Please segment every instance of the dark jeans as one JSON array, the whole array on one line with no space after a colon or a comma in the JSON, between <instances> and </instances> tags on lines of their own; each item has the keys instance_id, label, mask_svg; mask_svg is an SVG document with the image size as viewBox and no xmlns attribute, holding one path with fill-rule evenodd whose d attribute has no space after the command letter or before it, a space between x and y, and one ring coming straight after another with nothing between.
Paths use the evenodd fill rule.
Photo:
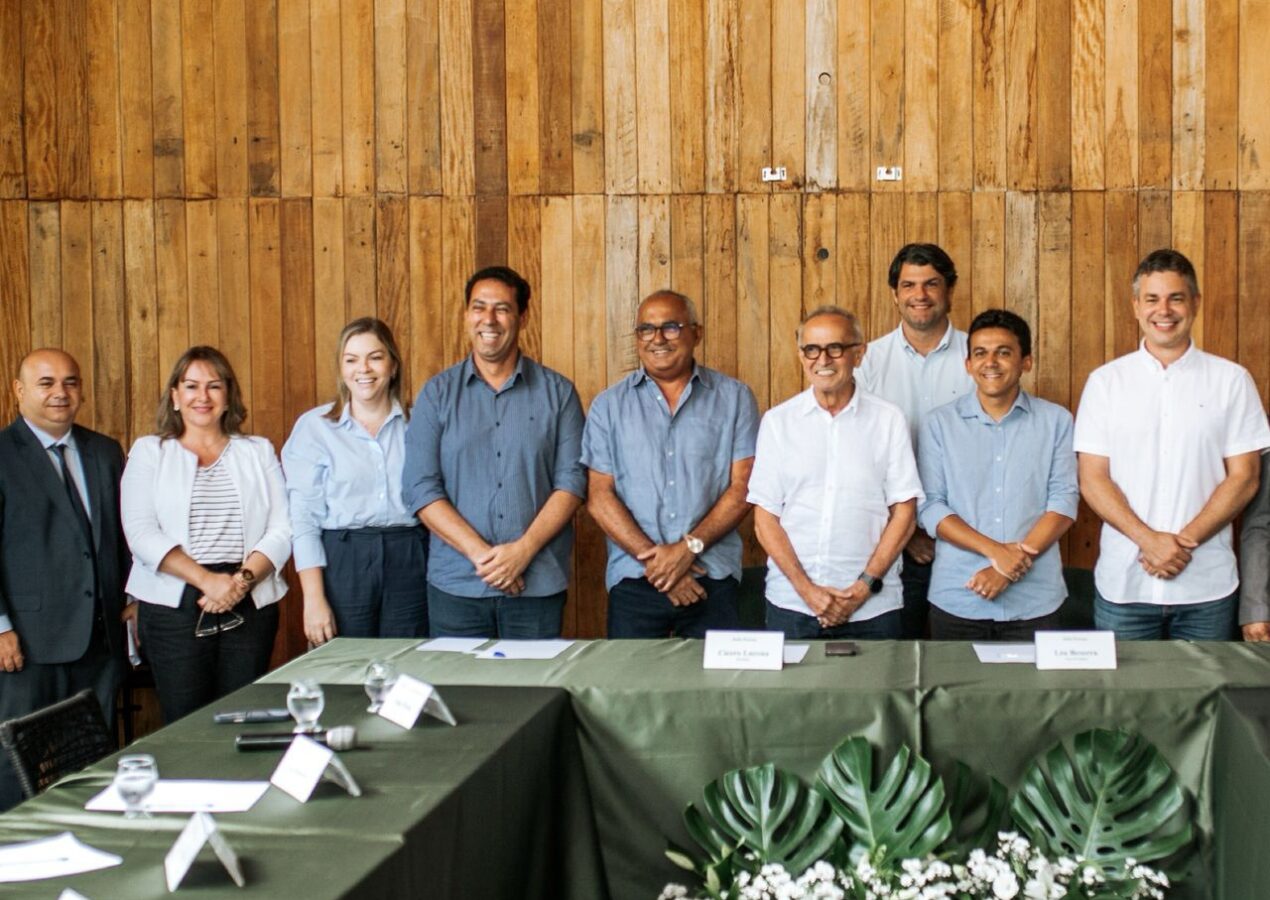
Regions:
<instances>
[{"instance_id":1,"label":"dark jeans","mask_svg":"<svg viewBox=\"0 0 1270 900\"><path fill-rule=\"evenodd\" d=\"M789 640L822 639L894 640L901 638L901 610L895 610L864 621L851 621L829 628L822 628L816 617L777 607L769 601L767 605L766 622L768 630L783 631Z\"/></svg>"},{"instance_id":2,"label":"dark jeans","mask_svg":"<svg viewBox=\"0 0 1270 900\"><path fill-rule=\"evenodd\" d=\"M194 586L187 586L176 609L143 602L139 609L139 630L142 654L150 661L164 723L170 723L252 682L267 672L279 621L277 603L256 610L249 594L233 609L244 618L244 624L231 630L205 637L196 637L194 632L201 611L196 602L202 593ZM204 620L205 625L214 622L216 617L209 615ZM209 566L213 571L222 567Z\"/></svg>"},{"instance_id":3,"label":"dark jeans","mask_svg":"<svg viewBox=\"0 0 1270 900\"><path fill-rule=\"evenodd\" d=\"M686 606L675 606L665 594L657 590L644 578L628 578L614 585L609 591L608 620L608 639L674 637L703 638L708 629L736 629L740 627L738 612L738 581L732 578L714 579L698 577L697 581L706 591L706 596L697 602Z\"/></svg>"},{"instance_id":4,"label":"dark jeans","mask_svg":"<svg viewBox=\"0 0 1270 900\"><path fill-rule=\"evenodd\" d=\"M497 596L470 598L449 594L429 583L427 587L429 618L432 637L479 637L517 639L547 639L560 637L563 610L567 592L544 596Z\"/></svg>"},{"instance_id":5,"label":"dark jeans","mask_svg":"<svg viewBox=\"0 0 1270 900\"><path fill-rule=\"evenodd\" d=\"M905 550L902 559L901 579L904 603L901 612L902 626L902 638L908 640L919 640L926 638L930 606L928 600L928 595L933 563L918 563Z\"/></svg>"},{"instance_id":6,"label":"dark jeans","mask_svg":"<svg viewBox=\"0 0 1270 900\"><path fill-rule=\"evenodd\" d=\"M326 594L334 616L338 636L348 637L426 637L428 633L428 609L426 576L427 532L421 527L404 526L397 528L370 528L329 530L321 533L327 561L323 572Z\"/></svg>"},{"instance_id":7,"label":"dark jeans","mask_svg":"<svg viewBox=\"0 0 1270 900\"><path fill-rule=\"evenodd\" d=\"M66 663L35 663L27 659L21 672L0 672L0 722L29 714L73 695L86 688L92 689L102 708L104 720L110 733L114 734L116 692L122 673L121 662L109 653L103 636L95 632L88 649L80 659ZM22 801L21 787L5 753L0 752L0 813Z\"/></svg>"},{"instance_id":8,"label":"dark jeans","mask_svg":"<svg viewBox=\"0 0 1270 900\"><path fill-rule=\"evenodd\" d=\"M1096 629L1114 631L1117 640L1154 640L1167 639L1202 640L1231 640L1235 630L1238 599L1238 591L1222 599L1192 604L1164 605L1145 603L1112 603L1096 591L1094 613Z\"/></svg>"},{"instance_id":9,"label":"dark jeans","mask_svg":"<svg viewBox=\"0 0 1270 900\"><path fill-rule=\"evenodd\" d=\"M1009 621L979 620L958 617L931 604L929 614L931 639L941 641L990 641L1033 642L1036 631L1061 629L1061 618L1058 611L1032 619Z\"/></svg>"}]
</instances>

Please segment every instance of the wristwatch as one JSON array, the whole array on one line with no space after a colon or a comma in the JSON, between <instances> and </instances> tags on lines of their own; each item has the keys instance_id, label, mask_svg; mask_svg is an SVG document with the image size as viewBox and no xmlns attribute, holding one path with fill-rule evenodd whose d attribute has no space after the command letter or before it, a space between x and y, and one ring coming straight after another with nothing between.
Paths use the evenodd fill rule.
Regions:
<instances>
[{"instance_id":1,"label":"wristwatch","mask_svg":"<svg viewBox=\"0 0 1270 900\"><path fill-rule=\"evenodd\" d=\"M876 594L880 593L883 587L883 580L870 574L866 571L863 571L858 575L857 580L863 582L868 588L871 594Z\"/></svg>"},{"instance_id":2,"label":"wristwatch","mask_svg":"<svg viewBox=\"0 0 1270 900\"><path fill-rule=\"evenodd\" d=\"M249 585L253 584L256 578L255 574L252 570L245 566L242 566L235 574Z\"/></svg>"},{"instance_id":3,"label":"wristwatch","mask_svg":"<svg viewBox=\"0 0 1270 900\"><path fill-rule=\"evenodd\" d=\"M704 551L705 546L703 541L689 533L685 533L683 538L689 550L695 555L699 555Z\"/></svg>"}]
</instances>

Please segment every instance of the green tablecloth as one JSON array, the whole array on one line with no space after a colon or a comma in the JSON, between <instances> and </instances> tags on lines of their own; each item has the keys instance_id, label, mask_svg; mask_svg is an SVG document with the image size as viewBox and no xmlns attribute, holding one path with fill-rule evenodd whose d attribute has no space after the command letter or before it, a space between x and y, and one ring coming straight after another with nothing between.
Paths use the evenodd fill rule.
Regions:
<instances>
[{"instance_id":1,"label":"green tablecloth","mask_svg":"<svg viewBox=\"0 0 1270 900\"><path fill-rule=\"evenodd\" d=\"M591 899L604 893L585 781L580 775L576 730L567 693L557 689L506 690L483 687L450 688L445 697L462 726L455 729L429 718L408 732L365 712L367 700L360 687L328 687L325 724L355 724L365 748L340 754L365 793L353 799L333 784L321 784L306 805L272 788L250 812L216 815L220 827L243 860L250 892L240 891L209 857L190 873L187 883L201 897L260 895L306 898L530 897ZM187 817L167 814L129 822L119 814L85 813L83 804L111 781L113 757L0 817L0 844L74 831L87 844L124 856L124 865L55 881L0 885L4 897L55 897L63 885L73 887L91 899L167 897L161 863ZM218 726L202 711L136 743L131 750L154 753L163 777L268 780L281 752L238 753L232 744L235 733L278 730L283 726ZM214 705L218 709L283 706L286 688L258 683Z\"/></svg>"},{"instance_id":2,"label":"green tablecloth","mask_svg":"<svg viewBox=\"0 0 1270 900\"><path fill-rule=\"evenodd\" d=\"M1192 883L1174 893L1180 897L1270 897L1262 822L1270 813L1270 769L1267 764L1266 717L1258 722L1248 710L1270 703L1270 647L1230 643L1121 643L1119 670L1103 672L1041 672L1028 665L980 665L968 643L864 643L861 656L827 658L817 643L802 664L777 672L702 671L700 643L673 641L582 642L552 661L480 660L460 654L415 651L415 641L338 640L270 674L267 679L283 682L303 674L328 682L357 682L369 656L391 657L402 670L439 685L473 684L564 687L571 692L610 890L620 900L655 897L664 882L681 876L662 856L667 836L686 843L679 812L709 781L728 769L771 761L809 777L827 752L848 734L862 733L886 754L905 741L945 771L958 759L1013 786L1028 762L1058 740L1092 727L1136 729L1161 749L1194 801L1195 821L1203 840ZM1239 819L1239 797L1251 795L1269 801ZM1213 832L1223 838L1222 854L1214 855ZM1233 817L1217 823L1215 809ZM1253 884L1266 889L1261 894L1245 892Z\"/></svg>"}]
</instances>

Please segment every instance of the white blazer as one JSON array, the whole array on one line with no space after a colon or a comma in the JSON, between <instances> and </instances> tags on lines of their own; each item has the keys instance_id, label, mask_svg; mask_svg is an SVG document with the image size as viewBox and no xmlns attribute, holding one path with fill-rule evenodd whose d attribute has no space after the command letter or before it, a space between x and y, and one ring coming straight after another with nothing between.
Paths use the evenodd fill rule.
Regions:
<instances>
[{"instance_id":1,"label":"white blazer","mask_svg":"<svg viewBox=\"0 0 1270 900\"><path fill-rule=\"evenodd\" d=\"M176 440L150 435L138 439L132 447L121 481L121 510L124 531L134 559L125 591L141 601L177 608L186 583L177 576L157 571L161 561L174 547L188 545L190 504L199 459ZM288 588L280 572L290 555L290 529L285 483L274 447L265 437L233 436L225 451L224 462L241 500L245 548L264 554L274 564L274 571L255 585L251 595L257 609L278 601Z\"/></svg>"}]
</instances>

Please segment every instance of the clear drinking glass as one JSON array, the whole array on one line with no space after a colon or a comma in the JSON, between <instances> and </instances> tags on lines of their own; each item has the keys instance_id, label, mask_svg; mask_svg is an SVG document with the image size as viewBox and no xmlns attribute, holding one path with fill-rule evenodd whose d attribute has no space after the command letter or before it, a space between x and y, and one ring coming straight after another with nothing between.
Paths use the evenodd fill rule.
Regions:
<instances>
[{"instance_id":1,"label":"clear drinking glass","mask_svg":"<svg viewBox=\"0 0 1270 900\"><path fill-rule=\"evenodd\" d=\"M392 663L384 660L374 660L366 667L364 679L364 688L370 701L367 713L378 713L381 708L384 699L398 679L398 671Z\"/></svg>"},{"instance_id":2,"label":"clear drinking glass","mask_svg":"<svg viewBox=\"0 0 1270 900\"><path fill-rule=\"evenodd\" d=\"M318 721L324 708L324 693L319 683L311 679L302 679L291 683L286 702L288 711L296 722L295 733L315 733L318 729Z\"/></svg>"},{"instance_id":3,"label":"clear drinking glass","mask_svg":"<svg viewBox=\"0 0 1270 900\"><path fill-rule=\"evenodd\" d=\"M158 780L157 765L153 756L146 754L134 754L122 757L118 762L114 783L117 792L125 804L125 819L149 818L142 805L144 800L153 790Z\"/></svg>"}]
</instances>

